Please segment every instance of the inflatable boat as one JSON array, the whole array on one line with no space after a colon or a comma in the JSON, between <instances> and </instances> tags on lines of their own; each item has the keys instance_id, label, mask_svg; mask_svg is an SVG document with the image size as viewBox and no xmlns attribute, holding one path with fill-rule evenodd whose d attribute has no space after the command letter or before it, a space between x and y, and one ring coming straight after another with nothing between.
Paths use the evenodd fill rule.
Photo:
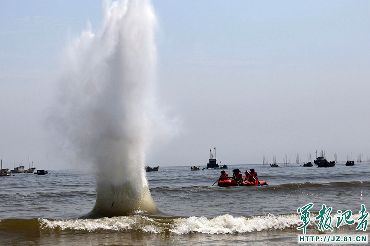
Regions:
<instances>
[{"instance_id":1,"label":"inflatable boat","mask_svg":"<svg viewBox=\"0 0 370 246\"><path fill-rule=\"evenodd\" d=\"M254 182L243 181L242 183L238 183L234 180L232 179L229 179L225 180L219 180L218 182L218 186L222 187L239 186L259 186L268 185L266 181L260 180L258 181L258 185L254 184L256 183Z\"/></svg>"}]
</instances>

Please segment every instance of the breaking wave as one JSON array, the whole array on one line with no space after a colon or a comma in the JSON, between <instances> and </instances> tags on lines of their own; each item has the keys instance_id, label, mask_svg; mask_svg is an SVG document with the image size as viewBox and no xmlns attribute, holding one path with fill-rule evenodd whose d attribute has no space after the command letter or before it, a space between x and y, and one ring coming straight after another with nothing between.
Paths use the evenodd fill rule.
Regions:
<instances>
[{"instance_id":1,"label":"breaking wave","mask_svg":"<svg viewBox=\"0 0 370 246\"><path fill-rule=\"evenodd\" d=\"M272 215L249 217L235 217L228 214L224 214L213 218L199 217L177 218L169 217L149 217L140 215L116 217L113 218L62 220L39 219L40 228L44 230L79 231L93 232L98 231L129 231L133 230L148 233L168 233L178 235L182 235L194 233L211 234L225 234L246 233L273 230L279 230L292 229L298 224L299 220L298 215Z\"/></svg>"}]
</instances>

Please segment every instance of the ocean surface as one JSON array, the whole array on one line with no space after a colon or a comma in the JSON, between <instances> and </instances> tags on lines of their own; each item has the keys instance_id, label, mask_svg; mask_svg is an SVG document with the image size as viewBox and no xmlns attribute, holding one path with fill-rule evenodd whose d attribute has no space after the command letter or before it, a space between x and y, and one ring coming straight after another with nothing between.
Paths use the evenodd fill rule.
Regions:
<instances>
[{"instance_id":1,"label":"ocean surface","mask_svg":"<svg viewBox=\"0 0 370 246\"><path fill-rule=\"evenodd\" d=\"M273 168L266 165L237 165L229 166L229 175L233 168L240 168L244 174L245 169L255 168L260 180L266 180L269 185L262 187L240 187L222 188L212 184L218 177L221 170L207 170L191 171L189 166L169 167L161 166L158 172L147 173L151 193L161 213L157 215L147 215L139 211L129 216L94 219L79 219L93 209L95 201L95 178L93 174L75 170L61 171L50 171L48 175L42 176L31 174L18 174L8 177L0 177L0 245L176 245L202 244L207 245L297 245L297 236L303 232L296 230L300 220L296 209L310 202L314 203L312 213L317 213L323 204L333 207L333 211L350 209L357 215L362 203L370 210L370 163L357 163L352 167L346 167L343 163L331 168L304 167L294 164ZM357 232L353 226L343 226L336 232L353 234ZM318 234L317 225L313 221L308 228L308 233Z\"/></svg>"}]
</instances>

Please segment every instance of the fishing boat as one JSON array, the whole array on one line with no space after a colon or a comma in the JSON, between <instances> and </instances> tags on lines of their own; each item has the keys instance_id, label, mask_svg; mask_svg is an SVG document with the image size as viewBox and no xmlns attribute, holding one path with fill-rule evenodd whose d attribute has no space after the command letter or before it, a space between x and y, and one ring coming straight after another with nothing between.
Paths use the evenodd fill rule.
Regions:
<instances>
[{"instance_id":1,"label":"fishing boat","mask_svg":"<svg viewBox=\"0 0 370 246\"><path fill-rule=\"evenodd\" d=\"M321 157L317 157L317 159L313 162L319 167L331 167L335 166L335 161L330 161L330 162L325 159L324 157L320 156Z\"/></svg>"},{"instance_id":2,"label":"fishing boat","mask_svg":"<svg viewBox=\"0 0 370 246\"><path fill-rule=\"evenodd\" d=\"M25 170L24 166L21 165L17 167L13 167L15 168L12 170L11 169L11 173L24 173L25 171Z\"/></svg>"},{"instance_id":3,"label":"fishing boat","mask_svg":"<svg viewBox=\"0 0 370 246\"><path fill-rule=\"evenodd\" d=\"M304 167L312 167L313 166L312 162L306 162L308 163L304 163L303 166Z\"/></svg>"},{"instance_id":4,"label":"fishing boat","mask_svg":"<svg viewBox=\"0 0 370 246\"><path fill-rule=\"evenodd\" d=\"M2 159L0 162L1 162L0 169L0 176L11 176L11 171L10 173L9 169L3 169L2 164Z\"/></svg>"},{"instance_id":5,"label":"fishing boat","mask_svg":"<svg viewBox=\"0 0 370 246\"><path fill-rule=\"evenodd\" d=\"M155 167L146 166L145 168L146 172L150 172L157 171L159 170L159 166Z\"/></svg>"},{"instance_id":6,"label":"fishing boat","mask_svg":"<svg viewBox=\"0 0 370 246\"><path fill-rule=\"evenodd\" d=\"M321 156L317 156L316 159L315 161L314 159L314 163L319 167L331 167L335 166L336 162L334 161L327 161L327 159L325 157L324 151L321 151ZM316 153L317 155L317 150Z\"/></svg>"},{"instance_id":7,"label":"fishing boat","mask_svg":"<svg viewBox=\"0 0 370 246\"><path fill-rule=\"evenodd\" d=\"M276 162L276 158L274 155L273 159L273 163L269 165L271 166L269 167L279 167L279 166Z\"/></svg>"},{"instance_id":8,"label":"fishing boat","mask_svg":"<svg viewBox=\"0 0 370 246\"><path fill-rule=\"evenodd\" d=\"M219 165L217 164L216 155L216 147L214 147L214 155L211 148L210 151L210 155L209 160L207 164L207 169L219 169Z\"/></svg>"},{"instance_id":9,"label":"fishing boat","mask_svg":"<svg viewBox=\"0 0 370 246\"><path fill-rule=\"evenodd\" d=\"M23 172L25 173L35 173L33 172L37 169L33 167L32 168L28 168L28 169Z\"/></svg>"},{"instance_id":10,"label":"fishing boat","mask_svg":"<svg viewBox=\"0 0 370 246\"><path fill-rule=\"evenodd\" d=\"M348 166L354 166L354 161L350 161L348 160L345 165Z\"/></svg>"},{"instance_id":11,"label":"fishing boat","mask_svg":"<svg viewBox=\"0 0 370 246\"><path fill-rule=\"evenodd\" d=\"M9 169L2 169L1 167L0 172L0 176L11 176L11 171L10 173Z\"/></svg>"},{"instance_id":12,"label":"fishing boat","mask_svg":"<svg viewBox=\"0 0 370 246\"><path fill-rule=\"evenodd\" d=\"M40 175L44 175L48 174L48 171L44 170L36 170L38 171L34 174Z\"/></svg>"},{"instance_id":13,"label":"fishing boat","mask_svg":"<svg viewBox=\"0 0 370 246\"><path fill-rule=\"evenodd\" d=\"M213 153L211 148L210 151L210 157L206 167L208 169L228 169L228 166L224 164L222 166L221 164L221 160L220 162L220 166L217 162L216 155L216 147L213 148L214 152Z\"/></svg>"},{"instance_id":14,"label":"fishing boat","mask_svg":"<svg viewBox=\"0 0 370 246\"><path fill-rule=\"evenodd\" d=\"M201 169L197 166L191 166L191 171L197 171Z\"/></svg>"},{"instance_id":15,"label":"fishing boat","mask_svg":"<svg viewBox=\"0 0 370 246\"><path fill-rule=\"evenodd\" d=\"M32 165L30 164L28 169L23 172L26 173L35 173L33 172L37 169L34 167L34 164L32 160Z\"/></svg>"}]
</instances>

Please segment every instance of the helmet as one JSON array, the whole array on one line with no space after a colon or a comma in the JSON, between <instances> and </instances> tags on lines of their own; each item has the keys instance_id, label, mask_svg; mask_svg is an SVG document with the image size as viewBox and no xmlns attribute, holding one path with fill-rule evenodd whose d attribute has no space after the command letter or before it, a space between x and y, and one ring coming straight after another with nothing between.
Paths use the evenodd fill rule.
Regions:
<instances>
[{"instance_id":1,"label":"helmet","mask_svg":"<svg viewBox=\"0 0 370 246\"><path fill-rule=\"evenodd\" d=\"M239 173L241 171L239 169L235 169L234 168L233 173Z\"/></svg>"}]
</instances>

